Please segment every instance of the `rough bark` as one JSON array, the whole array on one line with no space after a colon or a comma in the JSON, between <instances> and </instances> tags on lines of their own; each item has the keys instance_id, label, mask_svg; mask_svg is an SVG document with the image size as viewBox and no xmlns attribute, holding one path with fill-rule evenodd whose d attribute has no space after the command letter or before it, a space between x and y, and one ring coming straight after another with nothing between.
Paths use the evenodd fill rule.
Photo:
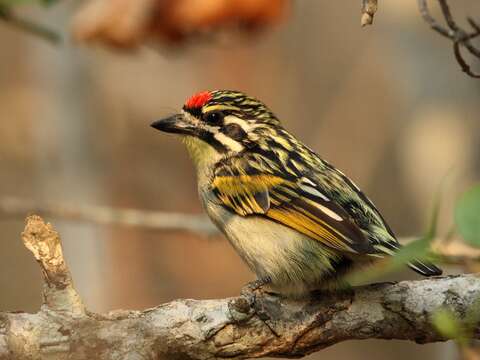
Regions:
<instances>
[{"instance_id":1,"label":"rough bark","mask_svg":"<svg viewBox=\"0 0 480 360\"><path fill-rule=\"evenodd\" d=\"M176 300L145 311L113 311L107 314L95 314L87 311L73 286L71 277L62 255L58 234L37 216L28 218L23 240L41 266L44 277L44 304L38 313L32 314L20 312L0 313L0 359L151 359L181 359L246 358L267 356L288 357L299 357L348 339L399 339L425 343L447 340L435 331L429 318L441 307L449 308L460 320L465 317L468 309L480 295L480 279L474 274L395 283L374 284L339 293L324 293L305 300L288 300L259 291L233 298L213 300ZM477 330L475 337L480 337Z\"/></svg>"}]
</instances>

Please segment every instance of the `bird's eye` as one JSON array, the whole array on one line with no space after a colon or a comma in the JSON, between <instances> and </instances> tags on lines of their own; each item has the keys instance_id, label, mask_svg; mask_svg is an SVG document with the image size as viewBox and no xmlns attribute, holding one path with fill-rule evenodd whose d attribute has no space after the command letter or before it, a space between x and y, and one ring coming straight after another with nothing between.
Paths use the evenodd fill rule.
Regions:
<instances>
[{"instance_id":1,"label":"bird's eye","mask_svg":"<svg viewBox=\"0 0 480 360\"><path fill-rule=\"evenodd\" d=\"M212 111L203 115L203 120L211 125L221 125L223 122L224 114L220 111Z\"/></svg>"}]
</instances>

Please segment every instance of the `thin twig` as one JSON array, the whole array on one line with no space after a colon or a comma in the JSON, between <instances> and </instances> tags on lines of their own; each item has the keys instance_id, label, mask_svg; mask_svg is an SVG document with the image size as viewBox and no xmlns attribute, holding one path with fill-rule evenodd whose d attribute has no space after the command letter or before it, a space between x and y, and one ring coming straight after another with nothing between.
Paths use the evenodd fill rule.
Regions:
<instances>
[{"instance_id":1,"label":"thin twig","mask_svg":"<svg viewBox=\"0 0 480 360\"><path fill-rule=\"evenodd\" d=\"M377 11L378 7L378 5L377 0L362 0L361 17L361 26L363 27L367 25L371 25L373 22L374 16Z\"/></svg>"},{"instance_id":2,"label":"thin twig","mask_svg":"<svg viewBox=\"0 0 480 360\"><path fill-rule=\"evenodd\" d=\"M0 20L4 21L10 25L18 29L23 31L34 35L40 37L50 43L56 45L61 42L61 36L55 31L49 28L34 22L22 18L18 16L9 8L4 5L0 4Z\"/></svg>"},{"instance_id":3,"label":"thin twig","mask_svg":"<svg viewBox=\"0 0 480 360\"><path fill-rule=\"evenodd\" d=\"M462 69L462 71L466 73L470 76L474 78L480 78L480 74L477 74L473 72L468 64L464 59L462 53L461 55L460 47L461 43L457 41L453 43L454 54L457 61L460 65Z\"/></svg>"},{"instance_id":4,"label":"thin twig","mask_svg":"<svg viewBox=\"0 0 480 360\"><path fill-rule=\"evenodd\" d=\"M66 205L47 203L42 204L22 199L14 198L0 198L0 218L7 217L24 218L27 214L37 213L47 217L77 221L94 223L141 227L151 229L159 229L169 231L186 231L209 236L217 234L219 232L206 216L200 215L129 209L125 208L121 209L102 206L88 205Z\"/></svg>"},{"instance_id":5,"label":"thin twig","mask_svg":"<svg viewBox=\"0 0 480 360\"><path fill-rule=\"evenodd\" d=\"M434 30L440 34L450 39L452 35L451 32L446 29L438 23L435 19L430 13L427 2L427 0L418 0L418 5L420 13L422 17L431 27Z\"/></svg>"},{"instance_id":6,"label":"thin twig","mask_svg":"<svg viewBox=\"0 0 480 360\"><path fill-rule=\"evenodd\" d=\"M439 4L441 8L443 14L448 26L454 33L459 31L460 29L455 22L451 14L449 6L447 2L447 0L439 0Z\"/></svg>"},{"instance_id":7,"label":"thin twig","mask_svg":"<svg viewBox=\"0 0 480 360\"><path fill-rule=\"evenodd\" d=\"M472 18L468 17L467 20L472 28L474 29L474 32L464 38L466 47L472 55L476 56L476 57L480 58L480 49L477 48L472 45L471 44L469 40L480 35L480 27Z\"/></svg>"},{"instance_id":8,"label":"thin twig","mask_svg":"<svg viewBox=\"0 0 480 360\"><path fill-rule=\"evenodd\" d=\"M480 49L474 46L470 41L480 35L480 27L472 18L468 17L467 20L473 29L473 32L468 33L457 24L453 17L449 6L447 0L438 0L443 16L448 28L445 27L439 24L431 14L426 0L418 0L418 5L420 13L423 18L432 29L443 36L453 40L453 49L455 57L463 72L474 78L480 78L480 75L473 72L461 53L460 47L463 46L476 58L480 59Z\"/></svg>"}]
</instances>

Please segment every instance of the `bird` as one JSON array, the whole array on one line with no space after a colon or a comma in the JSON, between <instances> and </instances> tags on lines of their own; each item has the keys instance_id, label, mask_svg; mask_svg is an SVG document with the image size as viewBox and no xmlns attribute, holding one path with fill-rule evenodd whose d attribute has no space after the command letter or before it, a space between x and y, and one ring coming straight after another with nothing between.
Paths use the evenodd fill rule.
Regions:
<instances>
[{"instance_id":1,"label":"bird","mask_svg":"<svg viewBox=\"0 0 480 360\"><path fill-rule=\"evenodd\" d=\"M200 91L187 99L180 112L152 123L152 127L163 132L179 135L184 143L196 169L199 198L210 219L225 236L242 259L256 275L255 288L264 286L274 293L288 297L301 297L320 289L331 288L341 283L347 274L378 259L394 255L401 247L390 227L372 202L349 177L318 155L283 127L278 117L262 102L239 91L229 90ZM442 270L431 263L421 260L413 260L407 266L425 276L441 275Z\"/></svg>"}]
</instances>

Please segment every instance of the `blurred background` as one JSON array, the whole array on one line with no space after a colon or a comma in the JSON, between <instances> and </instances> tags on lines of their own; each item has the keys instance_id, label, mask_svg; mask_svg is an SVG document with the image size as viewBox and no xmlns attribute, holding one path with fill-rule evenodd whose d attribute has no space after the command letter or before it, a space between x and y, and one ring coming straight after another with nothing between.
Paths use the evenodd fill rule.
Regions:
<instances>
[{"instance_id":1,"label":"blurred background","mask_svg":"<svg viewBox=\"0 0 480 360\"><path fill-rule=\"evenodd\" d=\"M356 181L381 210L399 237L419 235L425 228L435 191L446 174L451 174L443 197L440 230L446 232L452 224L452 205L459 193L480 177L480 82L463 74L453 56L450 42L432 32L420 17L415 0L382 1L373 26L362 29L359 25L359 1L324 1L306 0L293 2L281 22L249 35L236 31L172 47L152 43L127 52L71 41L70 29L72 17L79 5L69 0L49 9L21 9L24 14L39 18L61 31L66 41L57 47L0 22L0 196L75 206L96 205L200 214L193 167L180 141L148 127L152 121L176 111L191 94L206 89L239 89L268 103L289 130ZM179 298L216 298L238 295L240 288L254 277L221 236L208 237L187 233L95 224L48 217L63 237L64 251L78 289L90 311L105 311L118 308L141 309ZM0 311L37 310L41 302L41 275L32 257L23 246L20 239L24 218L0 215ZM447 359L456 358L453 343L425 345L393 341L345 342L312 355L308 359ZM480 2L464 0L451 5L460 19L480 15ZM415 278L414 273L406 271L397 278ZM463 270L449 267L448 272L455 273Z\"/></svg>"}]
</instances>

